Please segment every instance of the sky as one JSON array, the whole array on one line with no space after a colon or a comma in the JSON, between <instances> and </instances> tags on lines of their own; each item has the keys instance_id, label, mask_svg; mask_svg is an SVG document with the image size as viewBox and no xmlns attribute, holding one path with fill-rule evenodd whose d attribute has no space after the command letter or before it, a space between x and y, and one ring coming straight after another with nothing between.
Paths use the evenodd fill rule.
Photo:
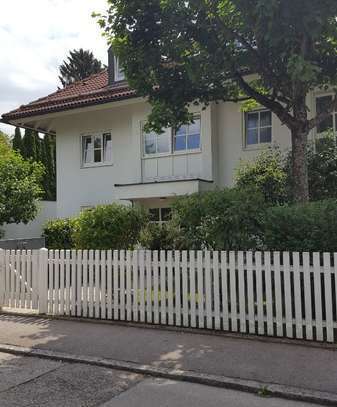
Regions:
<instances>
[{"instance_id":1,"label":"sky","mask_svg":"<svg viewBox=\"0 0 337 407\"><path fill-rule=\"evenodd\" d=\"M106 64L107 60L107 48L106 39L102 37L99 26L91 16L92 11L103 12L107 9L107 0L13 0L7 1L1 0L0 25L0 115L55 91L60 84L58 78L58 68L69 53L69 50L81 48L90 49L96 57ZM0 129L10 135L14 132L14 128L0 123Z\"/></svg>"}]
</instances>

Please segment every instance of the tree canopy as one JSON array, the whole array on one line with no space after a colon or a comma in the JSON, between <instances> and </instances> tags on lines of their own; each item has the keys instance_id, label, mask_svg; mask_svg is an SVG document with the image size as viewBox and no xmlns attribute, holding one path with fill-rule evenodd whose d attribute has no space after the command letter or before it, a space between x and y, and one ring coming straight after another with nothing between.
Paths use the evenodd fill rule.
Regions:
<instances>
[{"instance_id":1,"label":"tree canopy","mask_svg":"<svg viewBox=\"0 0 337 407\"><path fill-rule=\"evenodd\" d=\"M98 73L102 71L103 67L101 62L95 58L92 52L88 50L79 49L79 50L74 49L67 58L62 64L59 68L60 74L59 78L63 86L64 87L72 83L77 81L82 80L88 77L92 74Z\"/></svg>"},{"instance_id":2,"label":"tree canopy","mask_svg":"<svg viewBox=\"0 0 337 407\"><path fill-rule=\"evenodd\" d=\"M120 59L130 84L142 96L148 97L153 109L148 122L148 127L158 131L164 127L177 126L192 119L188 109L193 104L207 105L212 102L253 100L257 104L270 109L291 131L293 156L294 190L296 199L303 202L309 198L306 153L307 139L309 132L327 118L337 107L336 89L337 85L337 2L332 0L152 0L108 0L109 8L106 15L97 15L99 23ZM323 112L310 112L307 103L307 93L318 88L323 90L332 89L334 96Z\"/></svg>"}]
</instances>

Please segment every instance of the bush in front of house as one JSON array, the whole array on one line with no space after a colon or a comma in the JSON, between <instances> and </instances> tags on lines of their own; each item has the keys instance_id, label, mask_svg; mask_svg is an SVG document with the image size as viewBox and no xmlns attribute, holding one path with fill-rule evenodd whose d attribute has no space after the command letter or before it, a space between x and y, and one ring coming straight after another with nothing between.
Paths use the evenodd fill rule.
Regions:
<instances>
[{"instance_id":1,"label":"bush in front of house","mask_svg":"<svg viewBox=\"0 0 337 407\"><path fill-rule=\"evenodd\" d=\"M117 204L99 206L94 209L81 213L77 220L75 230L73 234L74 243L77 249L96 249L107 250L112 249L116 250L129 249L133 249L138 242L141 230L146 224L148 220L147 214L142 209Z\"/></svg>"},{"instance_id":2,"label":"bush in front of house","mask_svg":"<svg viewBox=\"0 0 337 407\"><path fill-rule=\"evenodd\" d=\"M289 251L304 251L337 252L337 200L326 200L303 204L299 204L273 207L267 209L263 220L261 237L262 243L260 248L266 250Z\"/></svg>"},{"instance_id":3,"label":"bush in front of house","mask_svg":"<svg viewBox=\"0 0 337 407\"><path fill-rule=\"evenodd\" d=\"M73 249L75 246L73 239L73 234L75 229L76 219L72 218L73 219L67 218L69 219L58 219L49 221L44 225L43 232L43 236L46 240L46 247L49 249Z\"/></svg>"},{"instance_id":4,"label":"bush in front of house","mask_svg":"<svg viewBox=\"0 0 337 407\"><path fill-rule=\"evenodd\" d=\"M180 233L178 229L170 222L161 224L155 223L148 223L142 230L140 235L139 244L142 248L149 250L173 250L179 248L180 237Z\"/></svg>"},{"instance_id":5,"label":"bush in front of house","mask_svg":"<svg viewBox=\"0 0 337 407\"><path fill-rule=\"evenodd\" d=\"M194 249L235 250L239 249L243 250L254 249L258 247L260 240L260 227L266 208L265 201L263 195L255 190L249 189L244 189L228 188L223 190L219 190L178 198L172 206L173 214L171 225L179 234L175 242L178 249Z\"/></svg>"}]
</instances>

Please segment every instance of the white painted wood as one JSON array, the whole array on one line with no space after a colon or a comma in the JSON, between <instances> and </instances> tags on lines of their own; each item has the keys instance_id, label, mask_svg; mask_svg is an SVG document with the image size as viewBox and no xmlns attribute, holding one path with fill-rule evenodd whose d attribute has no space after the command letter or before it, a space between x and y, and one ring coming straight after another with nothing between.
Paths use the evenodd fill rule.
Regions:
<instances>
[{"instance_id":1,"label":"white painted wood","mask_svg":"<svg viewBox=\"0 0 337 407\"><path fill-rule=\"evenodd\" d=\"M54 250L50 250L49 252L48 271L49 295L47 293L48 299L48 314L53 315L55 309L54 305L55 299L55 269L54 258L55 252ZM42 259L39 259L39 263L40 261Z\"/></svg>"},{"instance_id":2,"label":"white painted wood","mask_svg":"<svg viewBox=\"0 0 337 407\"><path fill-rule=\"evenodd\" d=\"M146 253L146 261L145 265L146 271L146 319L148 323L152 323L153 322L152 313L152 255L151 251L147 250Z\"/></svg>"},{"instance_id":3,"label":"white painted wood","mask_svg":"<svg viewBox=\"0 0 337 407\"><path fill-rule=\"evenodd\" d=\"M235 332L238 331L238 322L237 317L238 319L237 310L237 300L236 279L236 267L235 252L231 251L229 254L229 261L230 283L230 298L231 320L231 330Z\"/></svg>"},{"instance_id":4,"label":"white painted wood","mask_svg":"<svg viewBox=\"0 0 337 407\"><path fill-rule=\"evenodd\" d=\"M21 267L20 286L20 308L25 308L26 306L26 287L27 281L26 264L27 260L26 255L26 251L22 249L21 254Z\"/></svg>"},{"instance_id":5,"label":"white painted wood","mask_svg":"<svg viewBox=\"0 0 337 407\"><path fill-rule=\"evenodd\" d=\"M253 258L253 254L250 250L250 252L247 252L247 282L248 304L248 310L249 328L249 332L250 334L254 334L256 333L255 326L255 308L254 285L254 277Z\"/></svg>"},{"instance_id":6,"label":"white painted wood","mask_svg":"<svg viewBox=\"0 0 337 407\"><path fill-rule=\"evenodd\" d=\"M191 327L195 329L197 325L196 320L196 274L195 255L195 251L190 251L189 254L189 265L190 263L189 271L190 293L190 307L191 323Z\"/></svg>"},{"instance_id":7,"label":"white painted wood","mask_svg":"<svg viewBox=\"0 0 337 407\"><path fill-rule=\"evenodd\" d=\"M16 251L15 260L15 308L20 308L20 295L21 269L21 254L19 250Z\"/></svg>"},{"instance_id":8,"label":"white painted wood","mask_svg":"<svg viewBox=\"0 0 337 407\"><path fill-rule=\"evenodd\" d=\"M139 318L138 309L139 311L140 294L139 287L138 260L138 251L135 250L133 253L132 263L133 279L132 277L133 303L133 320L138 323Z\"/></svg>"},{"instance_id":9,"label":"white painted wood","mask_svg":"<svg viewBox=\"0 0 337 407\"><path fill-rule=\"evenodd\" d=\"M295 309L296 331L296 338L303 339L302 312L301 290L300 269L300 260L298 252L293 252L293 277L294 281Z\"/></svg>"},{"instance_id":10,"label":"white painted wood","mask_svg":"<svg viewBox=\"0 0 337 407\"><path fill-rule=\"evenodd\" d=\"M274 264L274 272L275 294L275 300L276 322L276 335L280 337L284 336L283 335L283 322L282 299L282 292L280 264L280 252L274 252L273 258Z\"/></svg>"},{"instance_id":11,"label":"white painted wood","mask_svg":"<svg viewBox=\"0 0 337 407\"><path fill-rule=\"evenodd\" d=\"M38 282L38 308L39 314L47 314L48 310L48 268L49 270L48 263L48 249L41 249L39 252L39 270L38 275L39 273Z\"/></svg>"},{"instance_id":12,"label":"white painted wood","mask_svg":"<svg viewBox=\"0 0 337 407\"><path fill-rule=\"evenodd\" d=\"M163 326L167 324L167 313L166 315L167 308L166 301L167 297L166 278L166 253L164 250L160 251L160 322Z\"/></svg>"},{"instance_id":13,"label":"white painted wood","mask_svg":"<svg viewBox=\"0 0 337 407\"><path fill-rule=\"evenodd\" d=\"M204 310L204 278L203 257L203 252L198 250L197 255L197 283L198 287L197 296L198 310L198 327L200 328L204 328L205 326L204 315L205 315Z\"/></svg>"},{"instance_id":14,"label":"white painted wood","mask_svg":"<svg viewBox=\"0 0 337 407\"><path fill-rule=\"evenodd\" d=\"M59 250L55 250L54 253L54 315L59 315L60 295L60 285L59 283L60 279L60 275L59 254Z\"/></svg>"},{"instance_id":15,"label":"white painted wood","mask_svg":"<svg viewBox=\"0 0 337 407\"><path fill-rule=\"evenodd\" d=\"M244 262L244 253L240 251L237 255L238 255L238 278L239 300L240 322L240 332L245 333L246 331L246 305L245 296L246 298L245 291L245 283Z\"/></svg>"},{"instance_id":16,"label":"white painted wood","mask_svg":"<svg viewBox=\"0 0 337 407\"><path fill-rule=\"evenodd\" d=\"M205 251L204 257L205 265L204 269L205 281L205 295L206 321L206 325L207 329L212 329L213 327L212 296L212 275L211 262L210 251Z\"/></svg>"},{"instance_id":17,"label":"white painted wood","mask_svg":"<svg viewBox=\"0 0 337 407\"><path fill-rule=\"evenodd\" d=\"M141 322L145 322L145 277L146 279L145 272L145 254L144 250L140 250L138 254L139 256L139 287L140 307L139 305L140 311L140 320Z\"/></svg>"},{"instance_id":18,"label":"white painted wood","mask_svg":"<svg viewBox=\"0 0 337 407\"><path fill-rule=\"evenodd\" d=\"M311 340L313 339L313 330L312 307L311 283L310 257L310 254L307 252L303 254L303 269L304 291L305 315L306 335L306 339Z\"/></svg>"},{"instance_id":19,"label":"white painted wood","mask_svg":"<svg viewBox=\"0 0 337 407\"><path fill-rule=\"evenodd\" d=\"M286 333L287 337L292 338L293 336L293 328L292 305L292 299L291 286L290 263L290 259L289 252L283 252L283 263L284 277L285 307L286 329Z\"/></svg>"},{"instance_id":20,"label":"white painted wood","mask_svg":"<svg viewBox=\"0 0 337 407\"><path fill-rule=\"evenodd\" d=\"M101 319L106 319L107 315L106 292L106 285L107 285L106 281L107 277L106 266L106 258L107 252L105 251L101 251L101 297L100 295L101 301Z\"/></svg>"},{"instance_id":21,"label":"white painted wood","mask_svg":"<svg viewBox=\"0 0 337 407\"><path fill-rule=\"evenodd\" d=\"M66 297L66 301L65 308L66 308L65 313L68 316L70 316L70 308L71 294L71 290L70 286L71 286L70 282L71 276L71 268L70 264L71 254L70 250L66 250L65 270L66 278L65 277L66 285L65 292Z\"/></svg>"},{"instance_id":22,"label":"white painted wood","mask_svg":"<svg viewBox=\"0 0 337 407\"><path fill-rule=\"evenodd\" d=\"M76 316L76 286L77 284L76 273L77 250L72 250L71 255L71 316Z\"/></svg>"},{"instance_id":23,"label":"white painted wood","mask_svg":"<svg viewBox=\"0 0 337 407\"><path fill-rule=\"evenodd\" d=\"M65 305L64 307L65 301L65 254L64 250L60 250L59 255L60 255L59 259L60 269L60 306L59 312L62 317L65 313Z\"/></svg>"},{"instance_id":24,"label":"white painted wood","mask_svg":"<svg viewBox=\"0 0 337 407\"><path fill-rule=\"evenodd\" d=\"M152 321L156 324L159 324L160 320L159 313L159 272L158 266L159 267L158 251L153 251L153 303L153 309L154 321Z\"/></svg>"},{"instance_id":25,"label":"white painted wood","mask_svg":"<svg viewBox=\"0 0 337 407\"><path fill-rule=\"evenodd\" d=\"M26 296L27 308L33 309L32 300L32 292L33 288L32 281L32 252L31 250L27 250L27 270L26 268L27 276L27 292Z\"/></svg>"},{"instance_id":26,"label":"white painted wood","mask_svg":"<svg viewBox=\"0 0 337 407\"><path fill-rule=\"evenodd\" d=\"M315 252L313 255L314 277L314 282L315 304L315 316L316 338L317 341L323 341L323 331L322 308L322 301L321 278L320 254Z\"/></svg>"},{"instance_id":27,"label":"white painted wood","mask_svg":"<svg viewBox=\"0 0 337 407\"><path fill-rule=\"evenodd\" d=\"M333 270L335 281L335 302L336 310L335 308L336 316L336 320L337 318L337 253L334 253L334 270ZM335 339L337 342L337 337ZM337 324L337 321L336 322Z\"/></svg>"},{"instance_id":28,"label":"white painted wood","mask_svg":"<svg viewBox=\"0 0 337 407\"><path fill-rule=\"evenodd\" d=\"M114 316L114 320L119 320L119 311L120 307L119 296L119 252L116 250L114 250L113 255L113 300Z\"/></svg>"},{"instance_id":29,"label":"white painted wood","mask_svg":"<svg viewBox=\"0 0 337 407\"><path fill-rule=\"evenodd\" d=\"M324 277L325 299L326 321L326 338L328 342L333 343L334 341L334 335L333 312L332 289L332 283L331 279L332 275L331 272L331 268L330 253L323 253L324 267Z\"/></svg>"},{"instance_id":30,"label":"white painted wood","mask_svg":"<svg viewBox=\"0 0 337 407\"><path fill-rule=\"evenodd\" d=\"M182 254L181 270L182 274L182 287L183 309L183 326L188 328L189 324L189 318L188 299L189 295L188 288L188 277L187 256L187 251L183 251Z\"/></svg>"},{"instance_id":31,"label":"white painted wood","mask_svg":"<svg viewBox=\"0 0 337 407\"><path fill-rule=\"evenodd\" d=\"M11 289L10 282L11 284L10 278L11 280L10 263L10 252L9 250L5 250L5 286L4 301L4 305L8 307L10 306L10 295Z\"/></svg>"},{"instance_id":32,"label":"white painted wood","mask_svg":"<svg viewBox=\"0 0 337 407\"><path fill-rule=\"evenodd\" d=\"M175 296L175 325L177 326L181 326L181 280L180 259L180 252L175 250L174 255L174 274Z\"/></svg>"},{"instance_id":33,"label":"white painted wood","mask_svg":"<svg viewBox=\"0 0 337 407\"><path fill-rule=\"evenodd\" d=\"M4 298L6 289L5 270L5 259L4 250L0 248L0 310L5 303Z\"/></svg>"},{"instance_id":34,"label":"white painted wood","mask_svg":"<svg viewBox=\"0 0 337 407\"><path fill-rule=\"evenodd\" d=\"M174 298L173 277L173 258L172 251L168 251L167 254L167 267L168 289L168 295L167 293L168 301L168 324L170 325L174 325Z\"/></svg>"},{"instance_id":35,"label":"white painted wood","mask_svg":"<svg viewBox=\"0 0 337 407\"><path fill-rule=\"evenodd\" d=\"M267 329L267 333L270 337L274 335L274 328L273 305L272 282L271 260L271 256L270 252L264 252L264 257L265 283L266 297L265 296L266 305Z\"/></svg>"},{"instance_id":36,"label":"white painted wood","mask_svg":"<svg viewBox=\"0 0 337 407\"><path fill-rule=\"evenodd\" d=\"M112 257L112 252L110 249L107 253L107 318L112 321L113 315L113 278Z\"/></svg>"},{"instance_id":37,"label":"white painted wood","mask_svg":"<svg viewBox=\"0 0 337 407\"><path fill-rule=\"evenodd\" d=\"M220 313L220 286L219 265L219 252L214 250L213 255L213 281L214 303L214 329L218 330L221 328Z\"/></svg>"},{"instance_id":38,"label":"white painted wood","mask_svg":"<svg viewBox=\"0 0 337 407\"><path fill-rule=\"evenodd\" d=\"M83 297L82 290L82 272L83 258L83 254L82 250L78 250L77 252L76 271L76 315L79 317L83 316L82 315L82 306L83 308L82 301Z\"/></svg>"},{"instance_id":39,"label":"white painted wood","mask_svg":"<svg viewBox=\"0 0 337 407\"><path fill-rule=\"evenodd\" d=\"M82 276L83 280L83 295L82 293L83 299L82 314L84 318L88 317L88 250L83 250L82 254L83 264L83 272Z\"/></svg>"},{"instance_id":40,"label":"white painted wood","mask_svg":"<svg viewBox=\"0 0 337 407\"><path fill-rule=\"evenodd\" d=\"M126 274L126 320L128 321L132 321L132 304L131 300L132 296L132 279L131 270L132 266L131 253L129 250L126 253L126 268L125 266Z\"/></svg>"},{"instance_id":41,"label":"white painted wood","mask_svg":"<svg viewBox=\"0 0 337 407\"><path fill-rule=\"evenodd\" d=\"M100 299L101 291L101 279L100 262L101 264L100 256L100 252L99 250L95 250L95 252L94 257L95 255L94 264L94 315L96 319L99 319L100 317L101 297Z\"/></svg>"},{"instance_id":42,"label":"white painted wood","mask_svg":"<svg viewBox=\"0 0 337 407\"><path fill-rule=\"evenodd\" d=\"M16 270L15 259L15 250L11 250L10 253L10 269L11 279L10 283L11 287L10 296L10 306L13 308L15 308L15 287L16 282L15 277Z\"/></svg>"},{"instance_id":43,"label":"white painted wood","mask_svg":"<svg viewBox=\"0 0 337 407\"><path fill-rule=\"evenodd\" d=\"M261 252L256 252L255 255L256 280L256 284L257 306L257 312L258 330L258 334L263 336L265 332L264 327L264 308L263 303L264 305L263 284L262 261L262 256Z\"/></svg>"},{"instance_id":44,"label":"white painted wood","mask_svg":"<svg viewBox=\"0 0 337 407\"><path fill-rule=\"evenodd\" d=\"M221 281L222 303L222 312L223 330L228 332L229 328L229 319L228 298L228 282L227 275L228 277L227 264L227 253L223 251L221 253Z\"/></svg>"},{"instance_id":45,"label":"white painted wood","mask_svg":"<svg viewBox=\"0 0 337 407\"><path fill-rule=\"evenodd\" d=\"M119 289L120 295L120 321L124 321L126 316L125 311L125 250L121 250L120 253L120 258L119 262L120 266L120 285Z\"/></svg>"}]
</instances>

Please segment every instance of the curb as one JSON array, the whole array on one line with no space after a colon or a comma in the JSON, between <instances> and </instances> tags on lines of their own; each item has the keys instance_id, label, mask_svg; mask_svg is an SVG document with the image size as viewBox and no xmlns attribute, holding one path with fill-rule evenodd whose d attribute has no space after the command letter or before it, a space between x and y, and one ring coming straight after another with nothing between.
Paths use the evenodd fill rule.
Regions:
<instances>
[{"instance_id":1,"label":"curb","mask_svg":"<svg viewBox=\"0 0 337 407\"><path fill-rule=\"evenodd\" d=\"M73 355L57 352L33 348L29 348L11 345L0 344L0 352L21 356L27 356L72 363L78 363L85 364L117 370L126 371L159 378L164 378L177 381L182 381L252 393L265 395L269 397L273 396L285 399L312 403L329 406L337 406L337 394L317 391L313 391L296 387L265 383L261 382L200 373L188 371L160 368L154 366L122 361L79 355Z\"/></svg>"}]
</instances>

